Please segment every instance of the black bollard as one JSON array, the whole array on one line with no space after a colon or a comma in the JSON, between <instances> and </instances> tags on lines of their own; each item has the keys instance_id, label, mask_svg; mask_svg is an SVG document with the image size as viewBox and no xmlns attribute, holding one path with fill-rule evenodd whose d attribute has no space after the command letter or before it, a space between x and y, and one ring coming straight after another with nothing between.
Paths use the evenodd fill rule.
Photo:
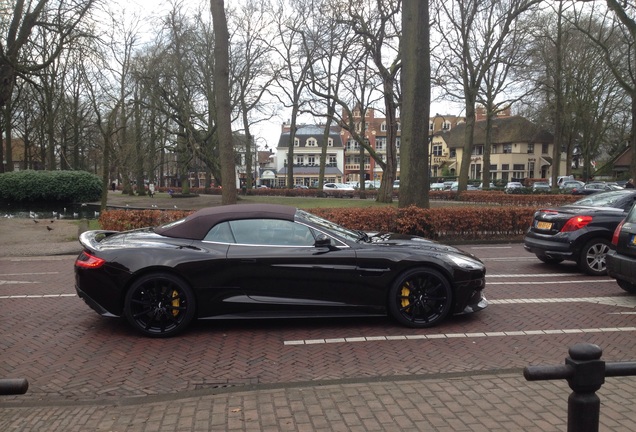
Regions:
<instances>
[{"instance_id":1,"label":"black bollard","mask_svg":"<svg viewBox=\"0 0 636 432\"><path fill-rule=\"evenodd\" d=\"M12 395L25 394L28 389L28 381L23 378L18 379L0 379L0 395Z\"/></svg>"},{"instance_id":2,"label":"black bollard","mask_svg":"<svg viewBox=\"0 0 636 432\"><path fill-rule=\"evenodd\" d=\"M579 343L569 348L569 357L565 359L566 365L570 366L573 372L567 379L569 386L573 390L568 399L568 432L598 432L599 426L600 400L596 393L604 383L605 373L605 362L601 360L602 350L597 344Z\"/></svg>"}]
</instances>

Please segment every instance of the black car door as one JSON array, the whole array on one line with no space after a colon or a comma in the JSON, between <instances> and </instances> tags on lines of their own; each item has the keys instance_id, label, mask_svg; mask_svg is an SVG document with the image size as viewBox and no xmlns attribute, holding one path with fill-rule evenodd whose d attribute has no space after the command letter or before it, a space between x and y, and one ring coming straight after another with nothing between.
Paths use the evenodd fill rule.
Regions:
<instances>
[{"instance_id":1,"label":"black car door","mask_svg":"<svg viewBox=\"0 0 636 432\"><path fill-rule=\"evenodd\" d=\"M333 238L330 246L315 246L315 232L306 225L291 221L270 219L249 219L229 222L235 241L229 248L227 256L227 265L231 270L231 283L241 288L251 302L250 309L276 309L292 315L296 311L303 315L309 310L341 310L354 306L362 306L365 300L364 291L357 269L356 250Z\"/></svg>"}]
</instances>

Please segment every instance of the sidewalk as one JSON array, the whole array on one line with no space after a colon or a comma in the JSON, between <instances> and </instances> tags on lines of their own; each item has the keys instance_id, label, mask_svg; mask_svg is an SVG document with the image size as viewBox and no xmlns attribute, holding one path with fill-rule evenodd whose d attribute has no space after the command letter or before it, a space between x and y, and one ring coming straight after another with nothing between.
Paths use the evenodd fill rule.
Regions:
<instances>
[{"instance_id":1,"label":"sidewalk","mask_svg":"<svg viewBox=\"0 0 636 432\"><path fill-rule=\"evenodd\" d=\"M361 380L356 382L298 383L240 388L211 389L138 398L57 404L53 401L44 400L19 406L19 397L0 400L0 429L6 431L131 431L197 431L495 431L567 431L567 401L569 389L565 382L525 382L521 372L489 373L461 375L445 374L427 377ZM601 400L600 431L636 431L636 415L632 406L636 396L636 378L609 379L598 393Z\"/></svg>"}]
</instances>

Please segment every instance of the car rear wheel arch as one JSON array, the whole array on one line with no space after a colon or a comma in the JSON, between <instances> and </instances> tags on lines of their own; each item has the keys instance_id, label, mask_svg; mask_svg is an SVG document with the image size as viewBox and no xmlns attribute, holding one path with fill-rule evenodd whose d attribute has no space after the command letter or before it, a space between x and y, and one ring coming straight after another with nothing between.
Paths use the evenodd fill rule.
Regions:
<instances>
[{"instance_id":1,"label":"car rear wheel arch","mask_svg":"<svg viewBox=\"0 0 636 432\"><path fill-rule=\"evenodd\" d=\"M387 303L387 310L394 319L405 326L417 328L431 327L444 320L452 311L454 307L454 298L451 280L447 272L434 267L420 266L404 270L393 282L388 292Z\"/></svg>"},{"instance_id":2,"label":"car rear wheel arch","mask_svg":"<svg viewBox=\"0 0 636 432\"><path fill-rule=\"evenodd\" d=\"M194 291L189 283L176 273L157 268L145 271L131 280L126 290L123 302L123 315L134 328L147 336L160 338L173 336L182 332L197 317L197 301Z\"/></svg>"},{"instance_id":3,"label":"car rear wheel arch","mask_svg":"<svg viewBox=\"0 0 636 432\"><path fill-rule=\"evenodd\" d=\"M601 237L595 237L586 241L578 251L578 255L577 264L580 270L592 276L601 276L607 273L606 257L607 253L611 248L611 238Z\"/></svg>"}]
</instances>

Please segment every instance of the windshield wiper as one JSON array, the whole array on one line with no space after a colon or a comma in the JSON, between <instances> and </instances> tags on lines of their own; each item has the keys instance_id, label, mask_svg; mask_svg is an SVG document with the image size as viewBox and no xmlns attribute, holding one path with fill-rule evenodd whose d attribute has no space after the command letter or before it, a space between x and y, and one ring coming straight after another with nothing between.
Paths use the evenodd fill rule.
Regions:
<instances>
[{"instance_id":1,"label":"windshield wiper","mask_svg":"<svg viewBox=\"0 0 636 432\"><path fill-rule=\"evenodd\" d=\"M358 232L359 238L358 237L357 241L362 241L366 243L370 242L370 239L366 232L365 232L361 230L356 230L357 234Z\"/></svg>"}]
</instances>

